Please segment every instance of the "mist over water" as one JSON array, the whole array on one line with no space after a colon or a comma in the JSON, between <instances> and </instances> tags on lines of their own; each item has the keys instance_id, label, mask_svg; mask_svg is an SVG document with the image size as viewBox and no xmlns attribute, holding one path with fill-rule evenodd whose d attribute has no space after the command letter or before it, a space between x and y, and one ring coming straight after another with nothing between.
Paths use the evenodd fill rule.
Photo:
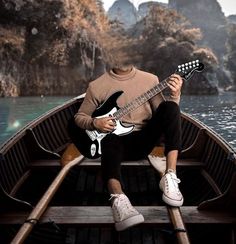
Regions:
<instances>
[{"instance_id":1,"label":"mist over water","mask_svg":"<svg viewBox=\"0 0 236 244\"><path fill-rule=\"evenodd\" d=\"M182 111L190 114L211 128L220 135L236 150L236 93L230 92L226 93L223 93L217 96L182 96L180 106ZM72 98L73 97L19 97L15 98L0 98L0 145L2 144L21 128L31 121L54 107L59 105Z\"/></svg>"}]
</instances>

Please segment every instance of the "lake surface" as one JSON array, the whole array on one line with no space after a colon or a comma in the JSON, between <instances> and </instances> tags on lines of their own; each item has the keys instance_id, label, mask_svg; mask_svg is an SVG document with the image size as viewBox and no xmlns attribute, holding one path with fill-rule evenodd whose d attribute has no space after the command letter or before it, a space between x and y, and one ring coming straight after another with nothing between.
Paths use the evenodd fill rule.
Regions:
<instances>
[{"instance_id":1,"label":"lake surface","mask_svg":"<svg viewBox=\"0 0 236 244\"><path fill-rule=\"evenodd\" d=\"M180 105L182 111L191 114L191 115L207 125L214 130L220 135L236 150L236 93L230 92L226 93L223 93L217 96L182 96ZM46 112L50 109L62 104L73 97L18 97L16 98L0 98L0 145L4 143L9 138L21 128L34 119Z\"/></svg>"}]
</instances>

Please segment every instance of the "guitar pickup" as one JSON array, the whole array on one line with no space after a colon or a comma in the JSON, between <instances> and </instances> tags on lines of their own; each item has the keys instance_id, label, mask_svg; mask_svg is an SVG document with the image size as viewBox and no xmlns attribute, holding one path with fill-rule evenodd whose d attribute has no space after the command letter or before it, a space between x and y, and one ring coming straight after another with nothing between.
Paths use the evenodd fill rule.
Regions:
<instances>
[{"instance_id":1,"label":"guitar pickup","mask_svg":"<svg viewBox=\"0 0 236 244\"><path fill-rule=\"evenodd\" d=\"M96 131L94 131L86 130L86 132L89 137L92 141L94 141L98 138L97 137Z\"/></svg>"}]
</instances>

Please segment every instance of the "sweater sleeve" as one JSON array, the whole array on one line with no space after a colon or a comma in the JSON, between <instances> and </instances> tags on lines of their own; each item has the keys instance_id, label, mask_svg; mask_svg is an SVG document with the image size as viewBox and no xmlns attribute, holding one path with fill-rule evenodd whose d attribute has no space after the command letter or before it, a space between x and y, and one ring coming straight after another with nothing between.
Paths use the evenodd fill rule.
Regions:
<instances>
[{"instance_id":1,"label":"sweater sleeve","mask_svg":"<svg viewBox=\"0 0 236 244\"><path fill-rule=\"evenodd\" d=\"M180 96L176 97L171 96L170 94L170 90L167 88L164 92L164 93L161 92L156 96L150 100L150 103L152 107L152 110L155 111L158 106L159 106L161 102L166 101L172 101L178 104L179 105L180 100ZM160 83L159 82L159 80L157 76L156 77L156 84Z\"/></svg>"},{"instance_id":2,"label":"sweater sleeve","mask_svg":"<svg viewBox=\"0 0 236 244\"><path fill-rule=\"evenodd\" d=\"M87 89L85 97L83 102L80 107L78 111L75 115L74 118L75 118L75 122L80 128L85 129L92 130L93 128L93 120L92 115L95 110L98 106L98 103L93 93L91 84L88 88L89 89Z\"/></svg>"},{"instance_id":3,"label":"sweater sleeve","mask_svg":"<svg viewBox=\"0 0 236 244\"><path fill-rule=\"evenodd\" d=\"M176 97L174 97L170 95L166 95L165 97L167 101L172 101L178 104L179 106L180 100L180 95Z\"/></svg>"}]
</instances>

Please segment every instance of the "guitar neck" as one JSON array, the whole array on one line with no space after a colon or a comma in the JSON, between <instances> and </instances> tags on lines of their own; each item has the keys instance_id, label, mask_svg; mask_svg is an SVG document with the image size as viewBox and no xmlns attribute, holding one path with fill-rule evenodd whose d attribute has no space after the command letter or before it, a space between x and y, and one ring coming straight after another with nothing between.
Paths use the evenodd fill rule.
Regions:
<instances>
[{"instance_id":1,"label":"guitar neck","mask_svg":"<svg viewBox=\"0 0 236 244\"><path fill-rule=\"evenodd\" d=\"M167 78L150 89L129 103L115 112L113 115L117 120L121 119L122 117L138 108L139 107L155 96L168 87L168 81L167 83L168 78ZM204 65L197 60L194 60L194 61L179 65L178 64L178 68L175 72L175 73L180 75L185 81L189 79L195 71L200 72L204 69Z\"/></svg>"},{"instance_id":2,"label":"guitar neck","mask_svg":"<svg viewBox=\"0 0 236 244\"><path fill-rule=\"evenodd\" d=\"M127 104L123 107L116 111L113 115L117 120L121 119L124 116L133 111L142 105L155 96L168 87L168 83L166 78L165 80L164 80L153 87L132 101Z\"/></svg>"}]
</instances>

